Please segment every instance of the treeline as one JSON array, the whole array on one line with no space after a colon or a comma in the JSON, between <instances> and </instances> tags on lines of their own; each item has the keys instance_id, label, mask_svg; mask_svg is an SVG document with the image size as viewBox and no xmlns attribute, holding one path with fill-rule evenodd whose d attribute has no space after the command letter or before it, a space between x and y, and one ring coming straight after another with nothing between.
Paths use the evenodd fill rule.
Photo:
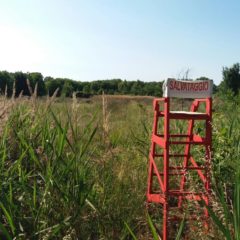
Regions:
<instances>
[{"instance_id":1,"label":"treeline","mask_svg":"<svg viewBox=\"0 0 240 240\"><path fill-rule=\"evenodd\" d=\"M58 78L46 77L44 78L42 74L37 72L30 73L16 72L13 73L5 71L0 71L0 93L9 96L13 95L17 97L21 94L30 96L32 90L32 93L37 85L37 96L53 95L55 91L58 95L56 96L71 97L74 91L78 97L88 97L104 93L107 94L140 95L157 96L162 96L162 85L163 81L157 82L144 82L139 80L135 81L128 81L119 79L101 80L86 82L75 81L67 78ZM223 79L219 86L214 85L214 93L218 91L223 94L229 91L236 95L240 92L240 64L237 63L230 67L224 67L222 73ZM198 80L209 80L205 76L197 79Z\"/></svg>"},{"instance_id":2,"label":"treeline","mask_svg":"<svg viewBox=\"0 0 240 240\"><path fill-rule=\"evenodd\" d=\"M27 95L31 95L30 91L35 88L36 84L38 85L37 92L38 96L42 96L46 95L47 91L43 77L41 73L26 73L18 72L12 73L5 71L0 71L0 90L1 94L6 94L11 97L14 93L15 96L19 96L19 94Z\"/></svg>"},{"instance_id":3,"label":"treeline","mask_svg":"<svg viewBox=\"0 0 240 240\"><path fill-rule=\"evenodd\" d=\"M100 80L88 82L83 82L75 81L68 79L62 79L58 78L54 79L47 76L44 81L46 88L51 96L58 87L59 89L58 96L62 96L69 97L71 96L73 92L76 92L78 97L89 97L87 96L102 94L103 91L106 94L114 94L135 95L141 95L158 96L162 96L162 82L151 82L133 81L129 81L118 79L104 80Z\"/></svg>"},{"instance_id":4,"label":"treeline","mask_svg":"<svg viewBox=\"0 0 240 240\"><path fill-rule=\"evenodd\" d=\"M162 96L162 82L145 82L137 80L138 81L128 81L119 79L105 80L100 80L88 82L84 82L76 81L70 79L64 78L58 78L46 77L44 78L42 74L36 72L32 73L28 73L18 72L12 73L5 71L0 71L0 88L1 94L6 94L9 96L13 95L18 96L21 94L30 96L32 90L33 92L37 84L37 96L43 96L49 94L51 97L57 89L57 96L71 97L73 92L76 92L78 97L88 97L100 94L104 91L105 94L116 94L137 95Z\"/></svg>"}]
</instances>

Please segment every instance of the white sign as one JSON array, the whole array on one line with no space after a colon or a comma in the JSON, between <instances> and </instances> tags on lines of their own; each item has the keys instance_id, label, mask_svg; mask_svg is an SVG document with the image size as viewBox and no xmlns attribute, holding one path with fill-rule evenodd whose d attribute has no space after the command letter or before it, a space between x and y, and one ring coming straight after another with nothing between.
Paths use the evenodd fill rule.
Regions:
<instances>
[{"instance_id":1,"label":"white sign","mask_svg":"<svg viewBox=\"0 0 240 240\"><path fill-rule=\"evenodd\" d=\"M173 79L169 79L164 82L163 87L163 97L167 97L188 98L207 98L212 96L213 82L212 80L207 80L185 81L181 81Z\"/></svg>"}]
</instances>

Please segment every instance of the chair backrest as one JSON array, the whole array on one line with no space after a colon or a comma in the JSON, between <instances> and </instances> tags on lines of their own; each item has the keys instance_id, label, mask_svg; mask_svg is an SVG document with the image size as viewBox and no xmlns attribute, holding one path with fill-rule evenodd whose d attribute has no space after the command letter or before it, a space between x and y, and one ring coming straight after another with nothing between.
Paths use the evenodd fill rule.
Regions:
<instances>
[{"instance_id":1,"label":"chair backrest","mask_svg":"<svg viewBox=\"0 0 240 240\"><path fill-rule=\"evenodd\" d=\"M212 96L213 82L212 80L206 80L186 81L181 81L169 78L164 82L163 87L163 97L167 97L186 98L209 98Z\"/></svg>"}]
</instances>

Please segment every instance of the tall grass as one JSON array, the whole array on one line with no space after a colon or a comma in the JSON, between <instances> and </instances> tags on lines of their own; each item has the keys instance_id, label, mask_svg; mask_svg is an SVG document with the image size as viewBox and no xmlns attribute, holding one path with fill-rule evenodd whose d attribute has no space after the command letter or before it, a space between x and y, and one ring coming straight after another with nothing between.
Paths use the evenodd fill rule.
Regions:
<instances>
[{"instance_id":1,"label":"tall grass","mask_svg":"<svg viewBox=\"0 0 240 240\"><path fill-rule=\"evenodd\" d=\"M54 97L46 99L37 99L33 89L31 98L11 99L1 98L0 127L0 239L126 239L130 239L134 236L138 239L153 239L153 232L150 222L146 216L145 197L147 177L148 156L153 114L152 109L152 98L124 98L105 96L92 98L87 100L70 99L58 99ZM225 228L230 228L231 239L235 239L236 226L239 226L239 214L233 215L234 209L238 209L239 201L233 200L238 197L239 188L233 189L238 184L234 184L237 167L239 163L239 142L240 138L239 125L239 107L235 106L235 111L230 111L229 101L222 101L216 98L217 103L213 118L214 136L213 140L214 154L212 171L217 183L213 191L216 197L220 191L220 181L225 182L224 195L213 199L213 213ZM217 225L214 225L208 235L202 232L192 233L193 239L212 239L224 239ZM174 122L172 129L184 132L184 126ZM224 216L224 209L228 209L230 218L228 226Z\"/></svg>"},{"instance_id":2,"label":"tall grass","mask_svg":"<svg viewBox=\"0 0 240 240\"><path fill-rule=\"evenodd\" d=\"M213 147L214 145L213 174L214 178L213 183L213 196L215 197L213 207L208 209L216 230L221 234L222 238L234 240L240 239L240 167L239 163L240 157L240 109L238 97L233 98L232 95L218 98L218 104L216 107L217 111L215 115L214 132Z\"/></svg>"},{"instance_id":3,"label":"tall grass","mask_svg":"<svg viewBox=\"0 0 240 240\"><path fill-rule=\"evenodd\" d=\"M230 197L232 198L226 198L226 194L223 188L221 187L217 190L217 187L215 188L217 191L217 196L221 207L222 209L222 216L220 217L218 213L213 211L212 208L208 207L209 214L217 228L221 232L225 239L230 240L239 240L240 238L240 172L238 171L236 175L236 179L234 183L234 187L233 196Z\"/></svg>"},{"instance_id":4,"label":"tall grass","mask_svg":"<svg viewBox=\"0 0 240 240\"><path fill-rule=\"evenodd\" d=\"M78 125L74 125L71 114L67 108L64 111L64 115L51 107L46 110L44 104L38 103L38 109L33 109L30 102L26 101L19 101L12 109L7 122L2 130L3 134L0 137L0 177L1 181L0 185L1 193L0 199L1 219L0 230L9 239L41 239L60 238L69 232L74 231L79 234L79 227L84 221L85 207L88 203L89 208L93 208L89 199L93 193L93 183L90 168L89 158L94 150L89 150L89 146L93 139L96 132L96 124L92 118L79 136L76 136Z\"/></svg>"}]
</instances>

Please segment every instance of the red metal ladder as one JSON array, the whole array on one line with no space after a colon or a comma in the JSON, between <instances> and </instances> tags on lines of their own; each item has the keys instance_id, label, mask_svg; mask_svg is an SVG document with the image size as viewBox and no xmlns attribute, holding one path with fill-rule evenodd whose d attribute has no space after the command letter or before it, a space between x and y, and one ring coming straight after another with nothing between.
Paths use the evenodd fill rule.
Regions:
<instances>
[{"instance_id":1,"label":"red metal ladder","mask_svg":"<svg viewBox=\"0 0 240 240\"><path fill-rule=\"evenodd\" d=\"M149 157L148 185L147 190L147 202L152 203L161 204L163 208L162 236L163 240L168 240L170 237L170 221L174 220L170 214L171 212L170 199L175 198L177 201L177 208L183 210L183 201L204 201L206 205L209 205L210 183L210 169L212 145L212 101L211 97L198 99L193 100L191 107L189 112L174 111L170 111L170 97L163 97L165 98L154 99L154 118L150 152ZM196 171L199 178L203 185L203 192L196 189L190 191L186 189L187 178L187 174L192 171ZM188 122L187 133L183 134L178 133L173 135L170 131L170 124L172 120L184 120ZM200 145L204 147L204 160L200 166L191 152L191 148L195 145ZM205 136L194 133L194 128L195 122L200 120L205 122ZM172 189L169 179L175 176L180 176L179 189ZM174 152L173 154L170 150L172 145L185 145L184 153ZM169 159L183 159L182 165L172 166ZM159 119L163 118L163 133L159 133ZM208 219L208 212L205 206L203 208L203 218ZM197 112L199 106L205 104L205 112ZM159 155L157 148L163 149ZM157 183L157 186L153 184L154 177ZM193 219L199 217L193 215Z\"/></svg>"}]
</instances>

